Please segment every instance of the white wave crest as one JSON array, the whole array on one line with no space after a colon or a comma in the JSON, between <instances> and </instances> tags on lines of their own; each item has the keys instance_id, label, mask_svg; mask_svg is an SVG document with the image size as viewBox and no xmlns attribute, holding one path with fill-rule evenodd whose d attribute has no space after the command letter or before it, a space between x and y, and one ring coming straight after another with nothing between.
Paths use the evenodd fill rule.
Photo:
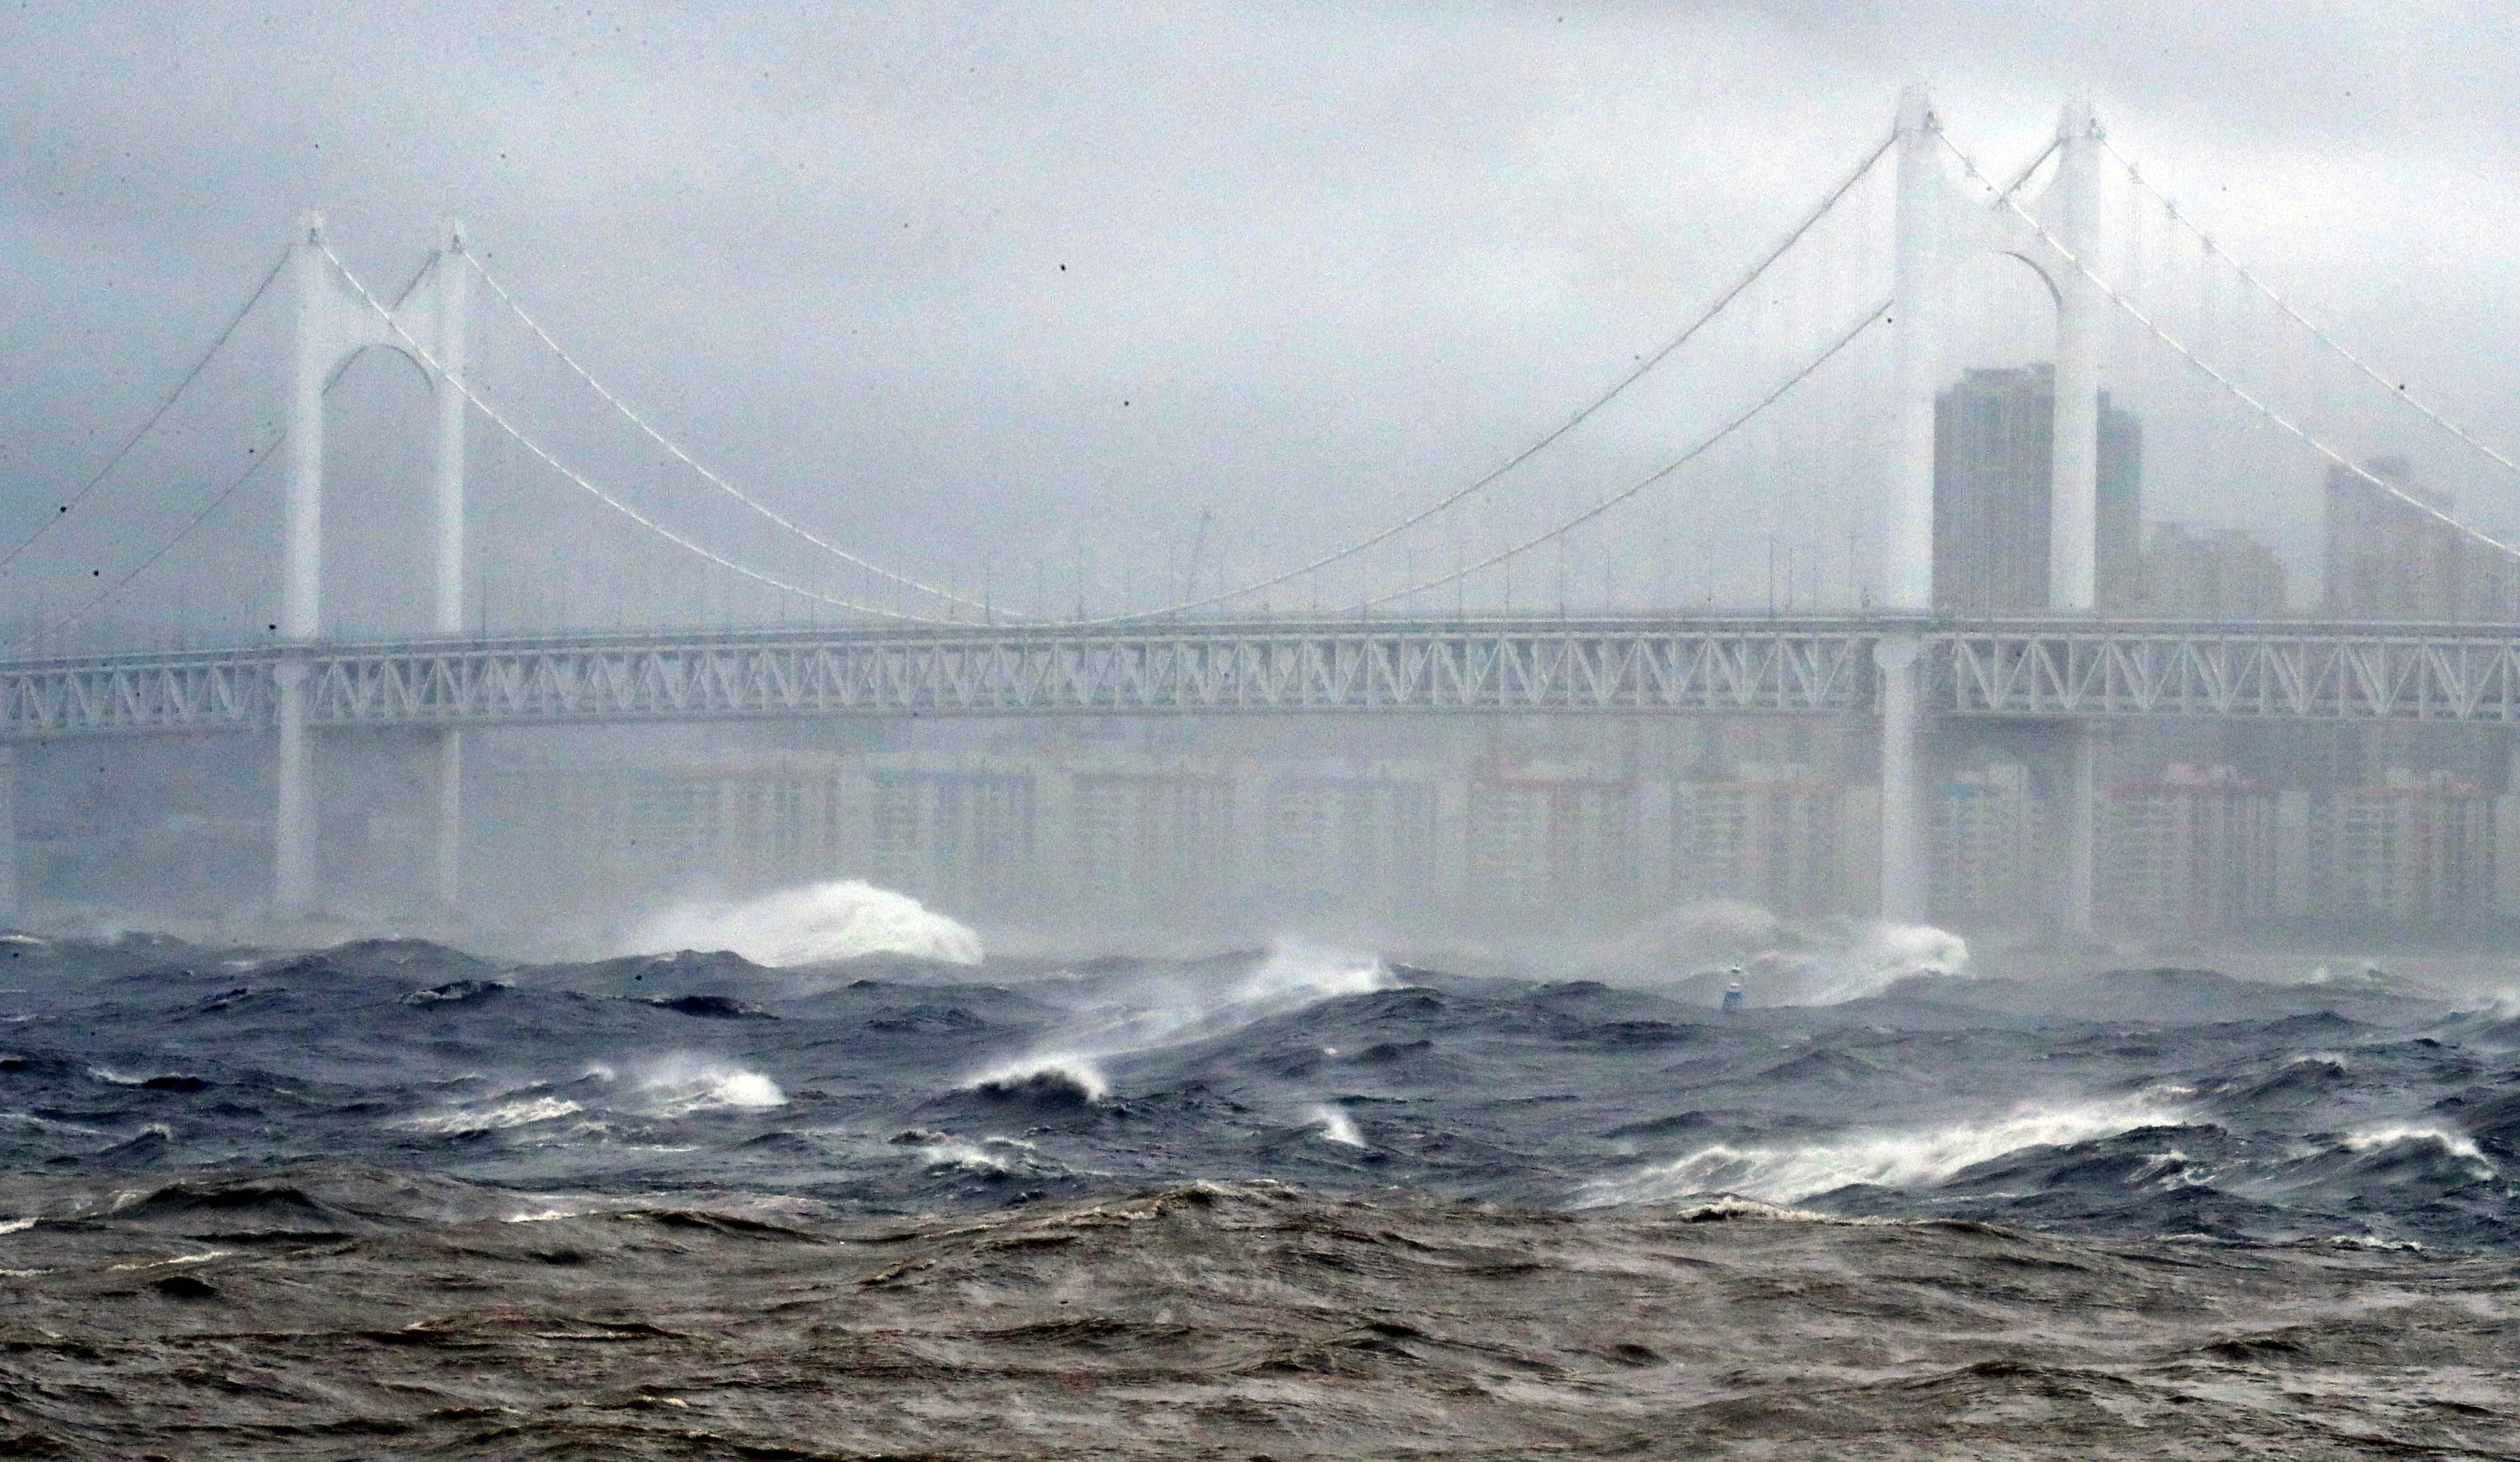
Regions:
<instances>
[{"instance_id":1,"label":"white wave crest","mask_svg":"<svg viewBox=\"0 0 2520 1462\"><path fill-rule=\"evenodd\" d=\"M2498 1171L2471 1138L2462 1133L2435 1128L2389 1127L2349 1133L2344 1139L2346 1150L2356 1154L2364 1154L2403 1143L2436 1144L2452 1157L2469 1165L2484 1178L2496 1177Z\"/></svg>"},{"instance_id":2,"label":"white wave crest","mask_svg":"<svg viewBox=\"0 0 2520 1462\"><path fill-rule=\"evenodd\" d=\"M984 956L978 934L906 895L851 879L788 889L746 902L687 904L650 919L634 936L632 953L667 953L684 949L730 950L756 963L771 966L800 965L885 953L975 966Z\"/></svg>"},{"instance_id":3,"label":"white wave crest","mask_svg":"<svg viewBox=\"0 0 2520 1462\"><path fill-rule=\"evenodd\" d=\"M0 1219L0 1235L19 1232L34 1227L38 1219L30 1217Z\"/></svg>"},{"instance_id":4,"label":"white wave crest","mask_svg":"<svg viewBox=\"0 0 2520 1462\"><path fill-rule=\"evenodd\" d=\"M1324 1140L1348 1146L1363 1147L1367 1145L1353 1120L1346 1112L1335 1106L1324 1104L1315 1107L1310 1114L1312 1123L1321 1127Z\"/></svg>"},{"instance_id":5,"label":"white wave crest","mask_svg":"<svg viewBox=\"0 0 2520 1462\"><path fill-rule=\"evenodd\" d=\"M991 1069L963 1083L963 1088L997 1097L1100 1104L1107 1098L1110 1088L1107 1079L1090 1059L1072 1054L1048 1054L1022 1058Z\"/></svg>"},{"instance_id":6,"label":"white wave crest","mask_svg":"<svg viewBox=\"0 0 2520 1462\"><path fill-rule=\"evenodd\" d=\"M1856 1183L1909 1188L1934 1185L1970 1167L2028 1147L2064 1145L2151 1126L2182 1126L2185 1119L2176 1111L2131 1102L2113 1102L2058 1107L2025 1105L1998 1118L1920 1131L1851 1133L1830 1141L1798 1147L1714 1145L1669 1163L1588 1185L1585 1202L1589 1205L1664 1201L1695 1193L1730 1191L1774 1203L1788 1203Z\"/></svg>"},{"instance_id":7,"label":"white wave crest","mask_svg":"<svg viewBox=\"0 0 2520 1462\"><path fill-rule=\"evenodd\" d=\"M458 1135L508 1130L573 1115L583 1110L577 1102L555 1096L545 1096L476 1109L467 1109L406 1118L393 1125L405 1130L441 1135Z\"/></svg>"},{"instance_id":8,"label":"white wave crest","mask_svg":"<svg viewBox=\"0 0 2520 1462\"><path fill-rule=\"evenodd\" d=\"M641 1068L634 1078L642 1109L652 1116L674 1117L708 1110L754 1110L785 1106L787 1098L776 1083L764 1075L705 1057L694 1055L672 1055Z\"/></svg>"}]
</instances>

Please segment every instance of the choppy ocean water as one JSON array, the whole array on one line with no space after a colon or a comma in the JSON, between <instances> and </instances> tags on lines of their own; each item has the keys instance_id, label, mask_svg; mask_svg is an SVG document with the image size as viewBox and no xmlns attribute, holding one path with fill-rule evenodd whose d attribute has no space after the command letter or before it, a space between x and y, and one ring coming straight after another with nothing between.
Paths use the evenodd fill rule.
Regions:
<instances>
[{"instance_id":1,"label":"choppy ocean water","mask_svg":"<svg viewBox=\"0 0 2520 1462\"><path fill-rule=\"evenodd\" d=\"M2164 967L2028 980L1912 972L1834 1002L1716 1008L1723 971L1646 985L1460 975L1355 953L1282 947L1187 959L991 960L972 948L770 967L722 951L533 965L409 940L275 952L132 935L102 941L11 939L0 966L0 1447L67 1455L646 1455L1081 1454L1369 1454L1406 1417L1445 1455L1767 1445L1822 1426L1825 1394L1879 1417L1877 1446L2165 1451L2259 1433L2307 1455L2377 1444L2489 1451L2520 1445L2520 1011L2372 973L2284 984Z\"/></svg>"}]
</instances>

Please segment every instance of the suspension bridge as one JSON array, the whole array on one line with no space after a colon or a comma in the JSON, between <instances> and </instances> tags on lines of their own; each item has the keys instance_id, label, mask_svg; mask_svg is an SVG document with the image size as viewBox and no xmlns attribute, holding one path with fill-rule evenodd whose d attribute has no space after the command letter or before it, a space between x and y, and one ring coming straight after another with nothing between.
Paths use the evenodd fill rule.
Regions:
<instances>
[{"instance_id":1,"label":"suspension bridge","mask_svg":"<svg viewBox=\"0 0 2520 1462\"><path fill-rule=\"evenodd\" d=\"M2318 328L2187 222L2075 103L2042 155L2000 182L1944 132L1919 89L1855 167L1683 329L1497 465L1327 550L1231 581L1200 582L1197 550L1169 601L1062 612L891 567L710 468L594 377L449 224L426 266L390 299L356 278L311 214L237 319L114 460L0 556L20 595L53 536L97 513L90 502L267 299L287 306L283 421L249 451L250 467L61 612L28 611L0 670L0 742L228 731L277 736L274 902L285 917L316 904L315 733L348 728L423 729L435 739L437 894L459 895L464 732L477 727L777 718L1339 713L1758 714L1866 718L1879 729L1882 913L1911 922L1925 915L1918 746L1940 724L1977 718L2047 726L2063 767L2061 920L2090 927L2095 726L2170 718L2511 724L2520 719L2520 623L2138 618L2100 593L2103 389L2187 433L2188 464L2240 453L2359 482L2496 563L2520 562L2507 541L2353 451L2375 421L2406 421L2492 478L2520 469ZM1937 597L1937 408L1963 341L1970 259L2027 265L2053 310L2044 602L1981 607ZM644 554L699 564L733 603L780 605L781 621L648 628L467 624L468 587L485 583L481 553L468 545L468 431L478 418L534 472ZM325 608L326 396L350 360L371 348L399 353L429 380L434 421L428 624L404 635L329 634ZM282 463L276 585L222 644L101 643L97 625L163 625L170 567L272 463ZM1729 330L1738 332L1690 439L1621 477L1506 500L1538 462L1576 443ZM668 470L608 474L582 428L543 418L468 356L475 281L588 405ZM1732 482L1769 523L1769 612L1722 609L1674 576L1710 508L1673 531L1671 495ZM1841 584L1778 607L1774 563L1786 482L1829 481L1849 546ZM1867 206L1889 218L1886 280L1812 254ZM1601 603L1568 601L1568 554L1587 547L1601 559ZM1661 604L1611 603L1612 557L1642 555L1625 567ZM1554 559L1557 607L1516 605L1512 573L1544 582ZM554 576L599 601L605 562ZM1775 422L1799 409L1821 422L1796 445ZM1661 502L1664 533L1611 532Z\"/></svg>"}]
</instances>

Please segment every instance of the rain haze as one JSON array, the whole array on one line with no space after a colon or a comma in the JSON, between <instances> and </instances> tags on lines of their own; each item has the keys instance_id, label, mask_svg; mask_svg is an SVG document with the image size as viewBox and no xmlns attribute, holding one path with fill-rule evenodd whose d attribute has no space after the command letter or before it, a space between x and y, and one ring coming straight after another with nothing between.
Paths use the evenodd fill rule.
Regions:
<instances>
[{"instance_id":1,"label":"rain haze","mask_svg":"<svg viewBox=\"0 0 2520 1462\"><path fill-rule=\"evenodd\" d=\"M2505 6L1682 5L22 6L0 16L0 1453L447 1456L1389 1455L1397 1437L1447 1454L2222 1455L2505 1454L2520 1444L2520 1357L2501 1312L2520 1208L2520 42Z\"/></svg>"}]
</instances>

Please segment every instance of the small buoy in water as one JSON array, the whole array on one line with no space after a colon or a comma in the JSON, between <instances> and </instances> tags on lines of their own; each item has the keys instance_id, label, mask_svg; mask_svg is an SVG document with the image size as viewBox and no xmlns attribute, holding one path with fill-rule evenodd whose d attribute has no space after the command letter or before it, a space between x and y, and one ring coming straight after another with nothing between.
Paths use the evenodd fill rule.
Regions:
<instances>
[{"instance_id":1,"label":"small buoy in water","mask_svg":"<svg viewBox=\"0 0 2520 1462\"><path fill-rule=\"evenodd\" d=\"M1723 996L1721 1008L1726 1011L1736 1011L1743 1007L1745 997L1743 986L1737 979L1729 984Z\"/></svg>"}]
</instances>

